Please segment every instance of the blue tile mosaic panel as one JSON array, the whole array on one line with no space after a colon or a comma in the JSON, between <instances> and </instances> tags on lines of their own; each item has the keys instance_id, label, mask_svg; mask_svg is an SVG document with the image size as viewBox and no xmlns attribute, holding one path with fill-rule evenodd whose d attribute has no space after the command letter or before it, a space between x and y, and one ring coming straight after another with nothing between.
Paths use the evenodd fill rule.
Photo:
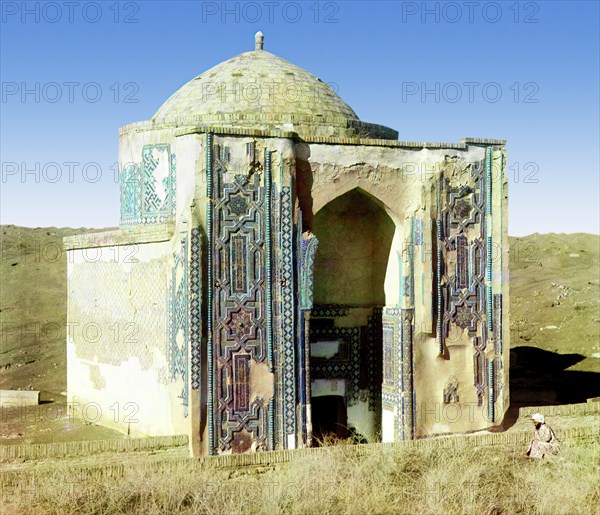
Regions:
<instances>
[{"instance_id":1,"label":"blue tile mosaic panel","mask_svg":"<svg viewBox=\"0 0 600 515\"><path fill-rule=\"evenodd\" d=\"M120 186L121 226L164 223L174 218L176 207L176 155L171 153L169 144L144 145L142 152L141 161L137 163L128 163L123 166L120 173Z\"/></svg>"}]
</instances>

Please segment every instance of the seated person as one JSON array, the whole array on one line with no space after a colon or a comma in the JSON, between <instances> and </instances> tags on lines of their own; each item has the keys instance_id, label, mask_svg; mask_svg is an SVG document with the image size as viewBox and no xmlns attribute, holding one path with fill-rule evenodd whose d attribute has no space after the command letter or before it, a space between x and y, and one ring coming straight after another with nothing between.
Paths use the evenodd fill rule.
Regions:
<instances>
[{"instance_id":1,"label":"seated person","mask_svg":"<svg viewBox=\"0 0 600 515\"><path fill-rule=\"evenodd\" d=\"M551 453L557 451L558 447L558 440L553 430L545 422L544 415L537 413L532 415L531 420L535 427L535 434L527 452L527 457L532 458L543 458L545 454Z\"/></svg>"}]
</instances>

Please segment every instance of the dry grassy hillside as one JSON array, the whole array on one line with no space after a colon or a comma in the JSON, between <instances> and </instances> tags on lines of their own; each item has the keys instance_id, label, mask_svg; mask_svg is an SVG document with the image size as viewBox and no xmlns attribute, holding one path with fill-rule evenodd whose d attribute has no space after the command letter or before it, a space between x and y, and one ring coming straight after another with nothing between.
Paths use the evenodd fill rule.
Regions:
<instances>
[{"instance_id":1,"label":"dry grassy hillside","mask_svg":"<svg viewBox=\"0 0 600 515\"><path fill-rule=\"evenodd\" d=\"M66 278L66 255L62 246L62 237L92 231L84 228L29 228L3 224L1 228L0 299L0 324L2 335L0 357L0 389L32 389L55 393L63 392L66 388L66 317L67 301Z\"/></svg>"},{"instance_id":2,"label":"dry grassy hillside","mask_svg":"<svg viewBox=\"0 0 600 515\"><path fill-rule=\"evenodd\" d=\"M546 404L584 401L588 398L600 396L600 359L591 356L599 352L600 316L599 267L600 237L588 234L534 234L523 238L511 238L510 285L512 365L511 390L514 404ZM0 272L0 319L2 330L2 347L0 357L0 389L31 388L57 394L66 389L65 339L66 315L66 256L62 249L62 237L90 231L86 229L28 228L7 225L1 227L2 258Z\"/></svg>"}]
</instances>

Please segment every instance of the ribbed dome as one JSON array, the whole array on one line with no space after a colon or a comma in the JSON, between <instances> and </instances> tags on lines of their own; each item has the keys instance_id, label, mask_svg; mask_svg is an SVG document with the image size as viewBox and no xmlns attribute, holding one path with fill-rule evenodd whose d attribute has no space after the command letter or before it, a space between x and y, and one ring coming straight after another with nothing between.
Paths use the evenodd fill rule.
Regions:
<instances>
[{"instance_id":1,"label":"ribbed dome","mask_svg":"<svg viewBox=\"0 0 600 515\"><path fill-rule=\"evenodd\" d=\"M327 84L305 70L269 52L261 49L241 54L217 65L193 79L178 90L162 105L153 118L154 121L201 116L204 120L211 115L234 115L226 118L251 118L258 115L264 119L271 116L278 119L290 117L294 115L330 117L358 120L357 115Z\"/></svg>"}]
</instances>

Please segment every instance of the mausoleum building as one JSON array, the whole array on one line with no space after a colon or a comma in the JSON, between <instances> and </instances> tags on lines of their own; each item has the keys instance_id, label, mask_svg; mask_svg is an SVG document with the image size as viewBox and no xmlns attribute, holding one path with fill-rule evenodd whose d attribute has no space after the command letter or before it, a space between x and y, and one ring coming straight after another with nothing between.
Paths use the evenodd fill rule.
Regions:
<instances>
[{"instance_id":1,"label":"mausoleum building","mask_svg":"<svg viewBox=\"0 0 600 515\"><path fill-rule=\"evenodd\" d=\"M64 238L68 254L68 398L76 414L134 436L188 434L194 455L289 449L310 446L325 434L359 434L374 440L393 441L490 428L500 424L509 404L508 259L506 154L504 141L466 138L459 143L403 142L393 129L363 121L328 85L304 70L263 49L263 36L257 33L254 50L240 54L204 72L177 90L148 121L126 125L119 132L121 221L119 229Z\"/></svg>"}]
</instances>

